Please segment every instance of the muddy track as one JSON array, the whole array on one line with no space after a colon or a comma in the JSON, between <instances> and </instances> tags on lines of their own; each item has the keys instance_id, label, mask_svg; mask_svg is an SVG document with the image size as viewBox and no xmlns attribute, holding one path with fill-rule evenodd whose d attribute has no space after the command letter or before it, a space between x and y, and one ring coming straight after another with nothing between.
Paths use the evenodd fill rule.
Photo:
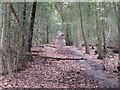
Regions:
<instances>
[{"instance_id":1,"label":"muddy track","mask_svg":"<svg viewBox=\"0 0 120 90\"><path fill-rule=\"evenodd\" d=\"M112 74L108 74L107 71L103 70L104 67L102 67L104 66L94 60L90 60L89 61L89 57L85 57L85 56L83 57L88 58L88 60L83 60L75 61L78 63L82 66L86 68L84 71L86 73L88 73L86 74L91 76L96 80L97 80L100 86L98 87L102 88L106 88L104 87L109 88L118 88L119 86L118 87L119 82L118 84L118 77L116 73L116 76ZM75 49L73 49L71 50L76 52L78 56L81 56L81 52Z\"/></svg>"},{"instance_id":2,"label":"muddy track","mask_svg":"<svg viewBox=\"0 0 120 90\"><path fill-rule=\"evenodd\" d=\"M70 56L80 58L87 58L87 60L55 60L42 58L38 57L40 56L34 57L34 62L30 62L28 63L28 67L26 70L19 72L15 73L15 78L3 78L2 82L0 82L1 85L9 88L10 87L18 87L39 88L56 88L76 88L74 87L81 88L118 88L118 83L119 85L117 78L118 80L117 74L111 74L104 70L102 64L96 60L95 60L84 54L82 53L84 52L80 51L73 47L69 47L65 46L67 47L59 48L46 47L45 52L41 54L48 54L52 55L51 53L51 52L56 53L52 56L59 55L63 56L62 57L66 56ZM56 49L58 50L55 50Z\"/></svg>"},{"instance_id":3,"label":"muddy track","mask_svg":"<svg viewBox=\"0 0 120 90\"><path fill-rule=\"evenodd\" d=\"M100 86L99 87L103 88L107 87L108 88L117 88L118 86L118 82L117 77L116 79L113 75L107 74L103 69L102 71L102 67L99 67L101 66L96 63L96 62L89 60L87 61L83 60L78 62L80 65L85 67L86 68L85 72L89 75L93 76L96 81L97 79Z\"/></svg>"},{"instance_id":4,"label":"muddy track","mask_svg":"<svg viewBox=\"0 0 120 90\"><path fill-rule=\"evenodd\" d=\"M101 88L117 88L119 83L118 82L118 78L117 74L112 74L106 73L108 72L102 69L104 68L102 64L101 64L95 60L91 60L91 59L90 57L85 55L80 51L75 48L67 47L68 46L64 47L61 47L59 51L58 49L58 52L62 52L60 54L64 53L62 54L67 55L71 54L74 58L74 56L78 58L82 58L80 57L88 59L86 60L76 60L76 63L79 63L79 65L84 67L87 68L83 71L88 75L92 77L90 78L94 78L93 79L98 81L100 89Z\"/></svg>"}]
</instances>

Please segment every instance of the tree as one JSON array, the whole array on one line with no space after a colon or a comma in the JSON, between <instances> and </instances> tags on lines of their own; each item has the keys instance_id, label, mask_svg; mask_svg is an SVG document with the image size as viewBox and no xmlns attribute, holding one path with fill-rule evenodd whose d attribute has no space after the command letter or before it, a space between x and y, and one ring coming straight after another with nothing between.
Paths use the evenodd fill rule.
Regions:
<instances>
[{"instance_id":1,"label":"tree","mask_svg":"<svg viewBox=\"0 0 120 90\"><path fill-rule=\"evenodd\" d=\"M9 8L9 3L5 2L3 4L4 8L4 12L3 21L3 28L1 40L2 40L2 47L5 57L6 55L7 68L8 72L11 77L13 76L12 71L12 57L10 52L10 48L7 41L8 41L7 33L9 29L9 25L8 27L9 24L8 19L9 21L9 17L8 14L9 16L8 12Z\"/></svg>"},{"instance_id":2,"label":"tree","mask_svg":"<svg viewBox=\"0 0 120 90\"><path fill-rule=\"evenodd\" d=\"M3 64L3 60L2 62L3 53L2 55L3 50L2 52L2 48L1 35L0 38L0 74L4 73L3 72L3 68L2 70ZM2 13L0 16L0 35L2 33L3 23ZM0 1L0 12L2 12L2 3Z\"/></svg>"},{"instance_id":3,"label":"tree","mask_svg":"<svg viewBox=\"0 0 120 90\"><path fill-rule=\"evenodd\" d=\"M47 42L49 45L49 30L48 25L45 25L46 29L47 37Z\"/></svg>"},{"instance_id":4,"label":"tree","mask_svg":"<svg viewBox=\"0 0 120 90\"><path fill-rule=\"evenodd\" d=\"M64 11L68 9L67 8L66 9L64 3L59 2L61 3L56 3L55 6L61 17L62 23L62 28L65 34L66 45L68 46L73 45L73 43L70 30L69 29L69 24L67 23L67 19L66 19L68 15L66 15L68 14Z\"/></svg>"},{"instance_id":5,"label":"tree","mask_svg":"<svg viewBox=\"0 0 120 90\"><path fill-rule=\"evenodd\" d=\"M21 51L20 49L21 55L20 60L21 68L26 68L26 65L28 61L27 52L28 45L27 47L28 43L27 42L28 39L28 36L26 35L27 31L27 27L26 22L27 21L26 18L27 18L26 15L27 7L26 2L23 2L23 9L22 18L23 16L22 21L22 22L21 26L22 24L21 29L22 29L20 33L21 33Z\"/></svg>"},{"instance_id":6,"label":"tree","mask_svg":"<svg viewBox=\"0 0 120 90\"><path fill-rule=\"evenodd\" d=\"M101 3L102 5L101 9L102 8L101 12L102 10L102 21L101 19L102 23L102 28L103 26L102 30L103 42L103 46L104 56L105 56L107 52L107 48L106 45L107 47L106 40L106 35L105 30L106 32L105 27L105 4L103 2Z\"/></svg>"},{"instance_id":7,"label":"tree","mask_svg":"<svg viewBox=\"0 0 120 90\"><path fill-rule=\"evenodd\" d=\"M117 26L118 32L118 55L119 53L118 58L118 66L117 68L120 72L120 4L119 6L120 2L116 4L115 1L113 4L114 10L116 17Z\"/></svg>"},{"instance_id":8,"label":"tree","mask_svg":"<svg viewBox=\"0 0 120 90\"><path fill-rule=\"evenodd\" d=\"M116 3L118 4L114 3L114 8L116 16L117 25L118 29L118 52L119 50L118 54L119 52L118 59L118 67L117 68L120 72L120 2Z\"/></svg>"},{"instance_id":9,"label":"tree","mask_svg":"<svg viewBox=\"0 0 120 90\"><path fill-rule=\"evenodd\" d=\"M35 19L36 11L37 2L33 2L32 13L31 14L31 18L29 30L28 45L28 52L30 52L31 51L32 43L33 31L34 27L34 23Z\"/></svg>"},{"instance_id":10,"label":"tree","mask_svg":"<svg viewBox=\"0 0 120 90\"><path fill-rule=\"evenodd\" d=\"M5 74L9 73L10 76L13 76L13 72L18 71L16 70L21 70L25 68L28 61L27 54L28 51L27 48L28 37L26 32L27 32L28 29L27 28L26 21L27 23L26 17L27 19L26 14L27 14L26 11L26 4L25 2L22 6L21 3L3 3L2 7L3 6L4 7L3 10L4 11L3 18L3 25L1 41L2 41L2 47L3 53L2 58L3 68L4 66L3 71L1 74ZM19 10L18 9L21 9L21 11ZM18 11L16 11L17 8ZM23 14L22 12L23 9ZM12 16L13 13L13 18Z\"/></svg>"},{"instance_id":11,"label":"tree","mask_svg":"<svg viewBox=\"0 0 120 90\"><path fill-rule=\"evenodd\" d=\"M89 47L85 33L83 25L82 15L82 11L81 2L79 2L79 6L80 14L81 28L84 40L85 44L85 51L88 55L89 53Z\"/></svg>"},{"instance_id":12,"label":"tree","mask_svg":"<svg viewBox=\"0 0 120 90\"><path fill-rule=\"evenodd\" d=\"M98 13L98 10L97 10L98 8L97 8L97 5L96 5L97 3L95 3L95 8L96 10L95 11L96 11L96 31L97 31L97 40L98 40L98 44L96 45L98 50L98 59L103 59L103 52L102 52L102 40L101 40L101 30L99 28L100 23L99 23L99 13ZM99 3L98 4L99 4Z\"/></svg>"},{"instance_id":13,"label":"tree","mask_svg":"<svg viewBox=\"0 0 120 90\"><path fill-rule=\"evenodd\" d=\"M119 67L120 65L120 2L118 2L118 43L119 55Z\"/></svg>"}]
</instances>

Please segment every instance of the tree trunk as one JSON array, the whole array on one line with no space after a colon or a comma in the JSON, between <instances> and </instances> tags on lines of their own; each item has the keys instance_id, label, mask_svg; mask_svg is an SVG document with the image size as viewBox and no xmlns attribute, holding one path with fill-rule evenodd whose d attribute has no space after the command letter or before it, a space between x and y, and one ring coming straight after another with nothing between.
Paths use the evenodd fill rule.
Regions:
<instances>
[{"instance_id":1,"label":"tree trunk","mask_svg":"<svg viewBox=\"0 0 120 90\"><path fill-rule=\"evenodd\" d=\"M47 35L47 44L49 44L49 34L48 25L46 25Z\"/></svg>"},{"instance_id":2,"label":"tree trunk","mask_svg":"<svg viewBox=\"0 0 120 90\"><path fill-rule=\"evenodd\" d=\"M21 66L21 70L22 69L26 68L26 65L28 61L27 54L26 55L27 51L27 44L28 36L26 35L27 31L26 22L26 8L27 10L26 6L26 2L24 2L23 5L23 20L22 24L21 37L22 38L21 42L21 46L20 53L21 51L20 63L18 64L22 64L19 66Z\"/></svg>"},{"instance_id":3,"label":"tree trunk","mask_svg":"<svg viewBox=\"0 0 120 90\"><path fill-rule=\"evenodd\" d=\"M65 35L66 45L69 46L73 45L73 42L71 37L71 33L69 29L68 30L69 26L67 23L65 30Z\"/></svg>"},{"instance_id":4,"label":"tree trunk","mask_svg":"<svg viewBox=\"0 0 120 90\"><path fill-rule=\"evenodd\" d=\"M113 4L114 8L114 10L116 17L117 24L118 32L118 54L119 52L118 59L118 67L117 67L120 72L120 3L119 1L116 5L115 1ZM117 7L117 5L118 5L118 6Z\"/></svg>"},{"instance_id":5,"label":"tree trunk","mask_svg":"<svg viewBox=\"0 0 120 90\"><path fill-rule=\"evenodd\" d=\"M12 64L11 66L12 59L11 54L9 48L8 42L6 41L8 41L7 32L9 28L9 23L8 18L9 20L8 13L9 7L8 6L9 4L5 2L3 4L4 8L4 12L3 21L3 28L1 40L2 40L2 48L4 53L6 57L7 67L8 72L11 78L13 76L12 71Z\"/></svg>"},{"instance_id":6,"label":"tree trunk","mask_svg":"<svg viewBox=\"0 0 120 90\"><path fill-rule=\"evenodd\" d=\"M10 2L9 8L10 6L11 11L14 15L14 16L19 23L20 21L18 15L17 16L16 12L13 7L11 3Z\"/></svg>"},{"instance_id":7,"label":"tree trunk","mask_svg":"<svg viewBox=\"0 0 120 90\"><path fill-rule=\"evenodd\" d=\"M37 2L33 2L32 13L31 14L31 18L29 32L28 45L28 52L30 52L31 51L32 43L33 31L34 27L34 23L35 19L36 11Z\"/></svg>"},{"instance_id":8,"label":"tree trunk","mask_svg":"<svg viewBox=\"0 0 120 90\"><path fill-rule=\"evenodd\" d=\"M23 26L25 24L26 18L26 2L24 2L23 5Z\"/></svg>"},{"instance_id":9,"label":"tree trunk","mask_svg":"<svg viewBox=\"0 0 120 90\"><path fill-rule=\"evenodd\" d=\"M77 45L78 47L82 47L81 46L80 42L81 44L80 34L80 27L79 26L80 22L78 22L77 28L78 26L77 33L78 42Z\"/></svg>"},{"instance_id":10,"label":"tree trunk","mask_svg":"<svg viewBox=\"0 0 120 90\"><path fill-rule=\"evenodd\" d=\"M65 11L63 7L63 3L57 3L59 4L55 4L57 5L55 6L57 10L60 14L62 22L62 28L64 32L65 36L66 45L69 46L73 45L73 43L70 30L69 29L68 30L69 26L66 22L67 21L65 15L67 14L63 13Z\"/></svg>"},{"instance_id":11,"label":"tree trunk","mask_svg":"<svg viewBox=\"0 0 120 90\"><path fill-rule=\"evenodd\" d=\"M2 61L3 54L2 56L3 52L2 48L2 44L1 35L0 38L0 74L2 74L4 70L3 69L3 59ZM3 22L3 16L1 14L0 19L0 34L2 35ZM0 12L2 12L2 7L1 5Z\"/></svg>"},{"instance_id":12,"label":"tree trunk","mask_svg":"<svg viewBox=\"0 0 120 90\"><path fill-rule=\"evenodd\" d=\"M104 11L105 7L104 9L104 2L102 2L102 9L103 7L102 15L103 19L102 23L103 29L102 27L103 32L102 30L103 40L103 46L104 56L105 56L107 52L106 39L105 27L104 23L105 25L105 20Z\"/></svg>"},{"instance_id":13,"label":"tree trunk","mask_svg":"<svg viewBox=\"0 0 120 90\"><path fill-rule=\"evenodd\" d=\"M120 1L118 4L118 15L119 13L118 18L119 16L118 21L118 38L119 42L118 40L119 44L118 46L119 48L119 66L120 64Z\"/></svg>"},{"instance_id":14,"label":"tree trunk","mask_svg":"<svg viewBox=\"0 0 120 90\"><path fill-rule=\"evenodd\" d=\"M118 45L119 57L118 65L120 68L120 2L117 3L118 7L118 16L117 20L118 32Z\"/></svg>"},{"instance_id":15,"label":"tree trunk","mask_svg":"<svg viewBox=\"0 0 120 90\"><path fill-rule=\"evenodd\" d=\"M89 48L87 40L84 29L83 24L82 15L82 11L81 2L79 2L79 6L80 14L81 28L83 36L83 37L85 44L85 48L86 54L89 54Z\"/></svg>"},{"instance_id":16,"label":"tree trunk","mask_svg":"<svg viewBox=\"0 0 120 90\"><path fill-rule=\"evenodd\" d=\"M99 28L99 22L98 18L99 18L96 4L98 3L95 3L96 15L96 24L97 36L98 42L97 46L98 52L98 59L103 59L104 57L103 58L102 45L101 36L101 32Z\"/></svg>"}]
</instances>

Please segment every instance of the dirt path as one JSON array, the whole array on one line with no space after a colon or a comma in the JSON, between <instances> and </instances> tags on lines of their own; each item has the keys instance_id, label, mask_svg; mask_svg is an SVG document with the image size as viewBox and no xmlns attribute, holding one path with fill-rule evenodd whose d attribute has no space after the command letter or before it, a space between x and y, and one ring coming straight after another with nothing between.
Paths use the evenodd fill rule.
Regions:
<instances>
[{"instance_id":1,"label":"dirt path","mask_svg":"<svg viewBox=\"0 0 120 90\"><path fill-rule=\"evenodd\" d=\"M100 63L95 61L96 60L90 60L91 57L87 56L82 53L74 47L53 48L48 46L47 46L43 48L45 52L44 52L41 54L48 55L55 57L58 55L62 57L76 57L80 58L81 57L89 59L87 60L60 60L60 61L49 59L42 58L35 56L34 58L34 62L30 62L28 63L28 67L26 70L15 73L15 77L14 78L10 78L6 76L0 78L0 85L1 85L6 88L11 88L13 87L18 88L22 87L23 88L106 88L104 87L110 88L114 88L118 87L117 76L117 74L110 74L106 71L102 70L103 67L102 67Z\"/></svg>"},{"instance_id":2,"label":"dirt path","mask_svg":"<svg viewBox=\"0 0 120 90\"><path fill-rule=\"evenodd\" d=\"M93 78L89 75L87 75L84 71L84 67L82 67L73 60L55 61L45 61L44 58L42 58L34 57L34 62L30 62L27 69L23 71L15 73L15 77L13 78L5 77L1 80L0 81L0 85L1 85L6 88L39 88L98 88L98 84L97 80L93 80Z\"/></svg>"},{"instance_id":3,"label":"dirt path","mask_svg":"<svg viewBox=\"0 0 120 90\"><path fill-rule=\"evenodd\" d=\"M76 62L78 63L82 66L86 68L84 71L86 73L88 74L86 75L90 75L93 76L94 79L98 81L100 89L101 88L105 88L103 87L112 88L117 88L118 86L118 78L117 74L109 74L104 70L102 69L104 68L103 65L102 65L94 60L90 60L89 61L89 57L85 57L88 58L88 60L81 60ZM73 51L77 51L75 52L79 55L77 56L81 55L81 52L74 48L72 48Z\"/></svg>"},{"instance_id":4,"label":"dirt path","mask_svg":"<svg viewBox=\"0 0 120 90\"><path fill-rule=\"evenodd\" d=\"M84 54L79 50L78 51L76 47L66 46L65 47L61 47L55 48L57 49L53 51L56 51L54 52L55 54L53 55L58 56L67 57L65 56L70 57L72 57L77 58L75 57L80 58L85 58L88 60L76 60L75 62L79 64L81 66L85 68L84 72L89 76L92 76L89 78L93 78L93 79L98 81L99 87L103 88L105 87L110 88L114 88L118 87L118 78L117 74L111 73L113 74L111 74L104 70L102 69L104 68L102 64L97 61L99 60L91 60L91 57L88 56ZM47 50L51 52L52 50L50 50L50 47L49 50ZM46 52L48 53L50 52Z\"/></svg>"},{"instance_id":5,"label":"dirt path","mask_svg":"<svg viewBox=\"0 0 120 90\"><path fill-rule=\"evenodd\" d=\"M83 60L84 61L79 61L79 64L82 66L86 68L85 71L88 75L92 75L96 81L97 79L98 81L98 82L101 88L107 87L108 88L114 88L118 87L118 82L117 78L113 75L111 75L102 70L103 69L99 66L100 65L95 62L90 60L87 61Z\"/></svg>"}]
</instances>

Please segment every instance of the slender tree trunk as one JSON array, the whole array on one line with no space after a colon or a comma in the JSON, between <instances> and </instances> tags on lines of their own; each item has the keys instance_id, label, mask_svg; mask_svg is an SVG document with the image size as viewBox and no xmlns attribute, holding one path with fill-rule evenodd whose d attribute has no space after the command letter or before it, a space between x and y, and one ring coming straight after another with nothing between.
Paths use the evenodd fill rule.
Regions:
<instances>
[{"instance_id":1,"label":"slender tree trunk","mask_svg":"<svg viewBox=\"0 0 120 90\"><path fill-rule=\"evenodd\" d=\"M9 3L10 5L9 6L11 10L11 11L14 15L14 16L19 23L20 21L20 20L16 12L11 3Z\"/></svg>"},{"instance_id":2,"label":"slender tree trunk","mask_svg":"<svg viewBox=\"0 0 120 90\"><path fill-rule=\"evenodd\" d=\"M73 43L70 30L67 28L69 28L69 24L66 24L66 21L64 15L61 14L62 22L62 29L64 29L65 35L65 37L66 45L69 46L73 45Z\"/></svg>"},{"instance_id":3,"label":"slender tree trunk","mask_svg":"<svg viewBox=\"0 0 120 90\"><path fill-rule=\"evenodd\" d=\"M70 30L67 28L69 28L69 24L67 24L65 30L65 35L66 45L69 46L73 45L73 43Z\"/></svg>"},{"instance_id":4,"label":"slender tree trunk","mask_svg":"<svg viewBox=\"0 0 120 90\"><path fill-rule=\"evenodd\" d=\"M48 25L46 25L47 35L47 42L49 45L49 34Z\"/></svg>"},{"instance_id":5,"label":"slender tree trunk","mask_svg":"<svg viewBox=\"0 0 120 90\"><path fill-rule=\"evenodd\" d=\"M104 56L105 56L107 52L106 41L106 36L104 27L104 23L102 26L103 26L103 46Z\"/></svg>"},{"instance_id":6,"label":"slender tree trunk","mask_svg":"<svg viewBox=\"0 0 120 90\"><path fill-rule=\"evenodd\" d=\"M4 67L3 62L3 56L2 43L2 37L0 35L0 74L2 74L4 72L3 67ZM3 22L3 15L1 15L0 18L0 34L2 35ZM2 6L1 4L0 12L2 12Z\"/></svg>"},{"instance_id":7,"label":"slender tree trunk","mask_svg":"<svg viewBox=\"0 0 120 90\"><path fill-rule=\"evenodd\" d=\"M102 27L103 32L102 30L103 38L103 46L104 56L105 56L107 52L106 41L106 37L105 28L105 24L104 26L105 22L105 21L104 17L105 19L104 12L105 11L102 11L102 15L103 19L102 23L103 29ZM104 2L102 2L102 6L103 10L105 9L104 6Z\"/></svg>"},{"instance_id":8,"label":"slender tree trunk","mask_svg":"<svg viewBox=\"0 0 120 90\"><path fill-rule=\"evenodd\" d=\"M80 30L79 23L81 22L78 22L77 28L78 26L77 31L77 36L78 40L77 43L78 41L77 45L78 47L81 46L80 43L81 39L80 41Z\"/></svg>"},{"instance_id":9,"label":"slender tree trunk","mask_svg":"<svg viewBox=\"0 0 120 90\"><path fill-rule=\"evenodd\" d=\"M33 31L34 27L34 23L35 19L36 11L37 2L33 2L32 13L31 14L31 18L29 32L28 45L28 52L30 52L31 51L32 43Z\"/></svg>"},{"instance_id":10,"label":"slender tree trunk","mask_svg":"<svg viewBox=\"0 0 120 90\"><path fill-rule=\"evenodd\" d=\"M81 2L79 2L79 6L80 14L81 26L81 28L84 40L85 44L85 48L86 54L89 54L89 48L87 40L84 29L83 24L82 15L82 11Z\"/></svg>"},{"instance_id":11,"label":"slender tree trunk","mask_svg":"<svg viewBox=\"0 0 120 90\"><path fill-rule=\"evenodd\" d=\"M24 2L23 5L23 13L22 26L21 27L22 29L20 33L21 33L21 38L22 38L21 42L21 46L20 53L21 51L20 63L18 64L22 64L19 66L21 66L21 70L22 69L26 68L26 65L28 61L27 57L26 53L27 55L27 42L28 38L27 37L29 36L26 35L27 31L26 22L26 8L27 10L26 6L26 2Z\"/></svg>"},{"instance_id":12,"label":"slender tree trunk","mask_svg":"<svg viewBox=\"0 0 120 90\"><path fill-rule=\"evenodd\" d=\"M63 12L65 11L63 7L63 3L57 3L59 4L55 4L57 5L55 6L58 11L60 14L62 22L62 28L64 32L65 36L66 45L69 46L73 45L72 36L71 38L71 33L68 28L69 26L70 25L66 24L66 20L67 21L64 13Z\"/></svg>"},{"instance_id":13,"label":"slender tree trunk","mask_svg":"<svg viewBox=\"0 0 120 90\"><path fill-rule=\"evenodd\" d=\"M118 66L120 67L120 2L116 3L118 4L118 20L117 18L118 24L117 22L118 26L117 24L118 28L118 44L119 56Z\"/></svg>"},{"instance_id":14,"label":"slender tree trunk","mask_svg":"<svg viewBox=\"0 0 120 90\"><path fill-rule=\"evenodd\" d=\"M4 12L3 21L3 25L2 38L1 37L2 41L2 48L4 53L6 57L7 65L8 72L11 77L13 76L12 72L12 68L11 61L12 59L9 48L7 41L8 39L7 34L7 30L8 32L9 26L8 27L9 23L8 18L9 20L8 13L9 7L8 6L9 4L5 2L3 4L4 8Z\"/></svg>"},{"instance_id":15,"label":"slender tree trunk","mask_svg":"<svg viewBox=\"0 0 120 90\"><path fill-rule=\"evenodd\" d=\"M119 1L116 5L115 1L113 4L114 8L114 10L116 17L117 24L118 32L118 49L119 53L118 58L119 58L118 63L118 69L120 72L120 3ZM118 5L118 6L117 7L117 5Z\"/></svg>"},{"instance_id":16,"label":"slender tree trunk","mask_svg":"<svg viewBox=\"0 0 120 90\"><path fill-rule=\"evenodd\" d=\"M118 61L118 67L117 68L119 72L120 70L120 2L117 3L118 7L118 13L117 20L118 32L118 48L119 52ZM120 79L118 77L118 87L120 87ZM120 73L118 75L120 78Z\"/></svg>"},{"instance_id":17,"label":"slender tree trunk","mask_svg":"<svg viewBox=\"0 0 120 90\"><path fill-rule=\"evenodd\" d=\"M23 26L25 24L26 18L26 2L24 2L23 5Z\"/></svg>"},{"instance_id":18,"label":"slender tree trunk","mask_svg":"<svg viewBox=\"0 0 120 90\"><path fill-rule=\"evenodd\" d=\"M99 22L98 17L99 19L97 7L95 2L96 14L96 27L97 33L98 45L96 45L98 50L98 59L103 59L102 44L101 37L101 33L99 29Z\"/></svg>"}]
</instances>

